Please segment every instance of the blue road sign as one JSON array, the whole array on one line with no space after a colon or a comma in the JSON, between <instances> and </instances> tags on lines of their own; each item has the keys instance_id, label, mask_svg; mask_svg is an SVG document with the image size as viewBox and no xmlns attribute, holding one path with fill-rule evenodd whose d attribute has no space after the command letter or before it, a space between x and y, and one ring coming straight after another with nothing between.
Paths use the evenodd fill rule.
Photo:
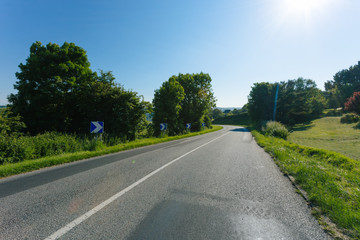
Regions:
<instances>
[{"instance_id":1,"label":"blue road sign","mask_svg":"<svg viewBox=\"0 0 360 240\"><path fill-rule=\"evenodd\" d=\"M165 123L160 123L160 130L163 131L167 129L167 124Z\"/></svg>"},{"instance_id":2,"label":"blue road sign","mask_svg":"<svg viewBox=\"0 0 360 240\"><path fill-rule=\"evenodd\" d=\"M187 129L190 129L191 127L191 123L187 123L186 126Z\"/></svg>"},{"instance_id":3,"label":"blue road sign","mask_svg":"<svg viewBox=\"0 0 360 240\"><path fill-rule=\"evenodd\" d=\"M202 123L202 127L205 127L207 125L204 123Z\"/></svg>"},{"instance_id":4,"label":"blue road sign","mask_svg":"<svg viewBox=\"0 0 360 240\"><path fill-rule=\"evenodd\" d=\"M104 127L104 122L102 121L92 121L90 125L90 133L103 133Z\"/></svg>"}]
</instances>

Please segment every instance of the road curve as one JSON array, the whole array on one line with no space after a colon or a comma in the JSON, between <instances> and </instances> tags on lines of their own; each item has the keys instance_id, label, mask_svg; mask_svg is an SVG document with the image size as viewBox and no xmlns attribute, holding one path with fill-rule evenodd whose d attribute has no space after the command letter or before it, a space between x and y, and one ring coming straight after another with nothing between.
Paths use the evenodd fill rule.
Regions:
<instances>
[{"instance_id":1,"label":"road curve","mask_svg":"<svg viewBox=\"0 0 360 240\"><path fill-rule=\"evenodd\" d=\"M225 125L223 130L199 136L103 156L20 175L0 180L0 239L103 239L322 239L330 239L310 213L310 210L302 197L296 193L290 181L284 177L272 160L256 143L249 132L245 128Z\"/></svg>"}]
</instances>

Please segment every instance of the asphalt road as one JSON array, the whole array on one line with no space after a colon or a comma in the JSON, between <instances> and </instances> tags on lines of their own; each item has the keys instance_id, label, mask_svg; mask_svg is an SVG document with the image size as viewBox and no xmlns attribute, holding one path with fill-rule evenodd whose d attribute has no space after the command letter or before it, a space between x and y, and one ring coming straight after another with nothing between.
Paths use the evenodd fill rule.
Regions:
<instances>
[{"instance_id":1,"label":"asphalt road","mask_svg":"<svg viewBox=\"0 0 360 240\"><path fill-rule=\"evenodd\" d=\"M72 239L267 239L329 239L311 214L310 210L302 197L296 193L291 183L278 169L271 158L256 144L249 132L242 128L226 126L222 131L109 155L51 168L0 180L0 239Z\"/></svg>"}]
</instances>

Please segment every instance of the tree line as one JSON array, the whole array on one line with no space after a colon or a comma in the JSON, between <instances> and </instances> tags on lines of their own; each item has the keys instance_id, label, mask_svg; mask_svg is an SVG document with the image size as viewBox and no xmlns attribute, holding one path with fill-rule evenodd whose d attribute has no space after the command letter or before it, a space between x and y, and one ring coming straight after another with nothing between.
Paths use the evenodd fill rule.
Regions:
<instances>
[{"instance_id":1,"label":"tree line","mask_svg":"<svg viewBox=\"0 0 360 240\"><path fill-rule=\"evenodd\" d=\"M320 91L313 80L301 78L275 83L263 82L254 84L248 97L248 104L246 105L249 116L254 123L259 123L270 120L275 120L280 122L289 126L299 123L306 122L321 116L325 108L341 108L347 111L354 111L359 105L354 104L360 95L355 93L360 91L360 62L356 65L352 66L348 69L342 70L335 74L333 80L330 80L325 83L325 91ZM276 110L274 114L275 102L277 98ZM278 94L276 99L276 92Z\"/></svg>"},{"instance_id":2,"label":"tree line","mask_svg":"<svg viewBox=\"0 0 360 240\"><path fill-rule=\"evenodd\" d=\"M13 86L18 91L8 97L9 104L7 110L1 115L5 126L6 117L7 129L11 128L9 123L24 122L15 128L33 135L50 131L81 134L89 133L90 121L98 120L104 121L107 132L126 139L132 140L145 131L158 134L159 122L165 122L169 124L169 134L174 135L184 132L184 123L192 123L192 130L197 131L204 121L210 128L211 122L208 116L211 109L216 104L212 89L210 76L204 73L196 74L181 74L169 78L155 93L153 104L143 101L138 93L130 90L126 90L123 86L117 83L111 71L103 71L95 72L90 69L90 63L84 49L72 43L65 42L62 46L52 43L43 46L41 42L34 42L30 48L30 54L25 63L19 65L20 71L15 74L18 80ZM146 121L146 113L154 115L153 125Z\"/></svg>"}]
</instances>

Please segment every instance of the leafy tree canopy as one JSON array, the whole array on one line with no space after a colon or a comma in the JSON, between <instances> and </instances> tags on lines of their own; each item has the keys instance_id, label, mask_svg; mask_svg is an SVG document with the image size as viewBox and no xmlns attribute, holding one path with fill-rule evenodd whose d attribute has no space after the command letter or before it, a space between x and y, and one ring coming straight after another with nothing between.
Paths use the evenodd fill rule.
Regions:
<instances>
[{"instance_id":1,"label":"leafy tree canopy","mask_svg":"<svg viewBox=\"0 0 360 240\"><path fill-rule=\"evenodd\" d=\"M156 90L153 102L154 108L154 117L153 121L155 126L156 131L158 131L158 123L168 123L169 130L169 134L178 134L185 130L185 123L191 123L191 130L196 131L201 129L201 124L204 123L209 127L211 126L211 120L210 116L211 110L215 105L215 100L211 84L211 79L209 75L204 73L198 74L180 74L177 76L172 76L168 81L163 83L162 87L158 90Z\"/></svg>"},{"instance_id":2,"label":"leafy tree canopy","mask_svg":"<svg viewBox=\"0 0 360 240\"><path fill-rule=\"evenodd\" d=\"M155 90L154 100L153 98L154 114L153 121L155 129L155 133L159 134L160 130L159 129L159 123L168 123L168 130L170 135L174 135L180 133L183 128L180 124L179 119L179 115L181 108L181 103L185 96L184 89L177 80L175 76L172 76L169 80L163 83L159 90Z\"/></svg>"},{"instance_id":3,"label":"leafy tree canopy","mask_svg":"<svg viewBox=\"0 0 360 240\"><path fill-rule=\"evenodd\" d=\"M73 43L65 43L60 47L59 45L50 43L45 46L39 42L35 42L30 48L30 56L26 59L26 63L19 65L20 71L15 74L18 80L14 86L18 93L9 95L10 106L13 112L21 115L30 132L35 133L47 130L66 130L69 125L69 122L64 123L64 117L69 117L67 113L75 101L74 97L75 93L81 91L81 87L91 84L93 74L90 67L85 50L77 46Z\"/></svg>"},{"instance_id":4,"label":"leafy tree canopy","mask_svg":"<svg viewBox=\"0 0 360 240\"><path fill-rule=\"evenodd\" d=\"M181 107L180 117L183 124L190 123L192 124L192 130L197 131L201 129L201 124L206 119L207 124L209 128L210 120L209 116L211 111L211 109L215 107L216 100L213 92L211 82L212 80L209 74L206 74L202 72L198 74L179 74L176 78L183 88L184 88L185 96L184 100L181 103L182 109Z\"/></svg>"},{"instance_id":5,"label":"leafy tree canopy","mask_svg":"<svg viewBox=\"0 0 360 240\"><path fill-rule=\"evenodd\" d=\"M349 97L351 97L354 92L360 91L360 61L358 64L350 67L348 69L344 69L338 72L334 75L333 80L328 81L325 83L325 87L329 104L329 107L342 107Z\"/></svg>"},{"instance_id":6,"label":"leafy tree canopy","mask_svg":"<svg viewBox=\"0 0 360 240\"><path fill-rule=\"evenodd\" d=\"M276 112L276 120L286 124L291 125L304 122L317 117L321 115L325 105L325 99L322 94L322 93L316 86L315 82L309 79L298 78L298 79L273 84L269 83L255 83L248 98L248 105L247 105L250 118L254 121L257 122L272 120L274 108L276 88L279 87L278 100Z\"/></svg>"},{"instance_id":7,"label":"leafy tree canopy","mask_svg":"<svg viewBox=\"0 0 360 240\"><path fill-rule=\"evenodd\" d=\"M26 59L26 63L19 65L20 71L16 73L18 80L14 86L18 92L9 96L10 107L15 115L20 114L27 127L27 131L34 134L41 132L50 131L88 133L90 121L105 121L106 132L132 139L136 137L136 134L144 124L145 114L145 107L136 92L127 91L120 85L116 84L113 73L100 71L100 73L92 72L85 50L73 43L65 43L61 46L50 43L45 46L36 41L30 48L30 56Z\"/></svg>"}]
</instances>

